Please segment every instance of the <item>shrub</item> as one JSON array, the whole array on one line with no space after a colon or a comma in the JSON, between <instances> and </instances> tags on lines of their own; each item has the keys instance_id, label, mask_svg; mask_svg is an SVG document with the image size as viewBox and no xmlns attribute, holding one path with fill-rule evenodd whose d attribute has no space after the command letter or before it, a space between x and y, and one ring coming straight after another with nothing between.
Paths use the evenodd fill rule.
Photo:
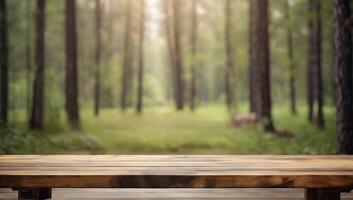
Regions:
<instances>
[{"instance_id":1,"label":"shrub","mask_svg":"<svg viewBox=\"0 0 353 200\"><path fill-rule=\"evenodd\" d=\"M22 154L37 153L38 151L36 141L34 136L30 133L29 132L12 128L3 127L1 128L0 129L0 154Z\"/></svg>"}]
</instances>

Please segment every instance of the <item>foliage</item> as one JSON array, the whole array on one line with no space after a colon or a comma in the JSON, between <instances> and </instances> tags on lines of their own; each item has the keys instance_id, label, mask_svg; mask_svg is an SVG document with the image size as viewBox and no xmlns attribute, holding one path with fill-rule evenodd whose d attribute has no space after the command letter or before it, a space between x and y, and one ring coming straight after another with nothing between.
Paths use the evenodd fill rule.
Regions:
<instances>
[{"instance_id":1,"label":"foliage","mask_svg":"<svg viewBox=\"0 0 353 200\"><path fill-rule=\"evenodd\" d=\"M39 132L30 132L22 130L11 128L0 128L0 154L37 154L68 153L68 152L73 153L85 152L86 153L102 153L102 148L100 144L83 134L76 133L70 136L63 134L48 135L47 133Z\"/></svg>"},{"instance_id":2,"label":"foliage","mask_svg":"<svg viewBox=\"0 0 353 200\"><path fill-rule=\"evenodd\" d=\"M3 154L23 154L34 153L38 153L38 149L36 147L38 143L36 141L34 136L25 131L9 128L4 127L0 128L0 155Z\"/></svg>"},{"instance_id":3,"label":"foliage","mask_svg":"<svg viewBox=\"0 0 353 200\"><path fill-rule=\"evenodd\" d=\"M77 154L82 152L87 153L102 154L103 152L102 146L96 141L92 139L84 134L80 133L72 133L71 135L65 134L60 134L47 136L44 140L40 141L46 146L40 150L43 151L41 152L52 154L68 153L72 153Z\"/></svg>"}]
</instances>

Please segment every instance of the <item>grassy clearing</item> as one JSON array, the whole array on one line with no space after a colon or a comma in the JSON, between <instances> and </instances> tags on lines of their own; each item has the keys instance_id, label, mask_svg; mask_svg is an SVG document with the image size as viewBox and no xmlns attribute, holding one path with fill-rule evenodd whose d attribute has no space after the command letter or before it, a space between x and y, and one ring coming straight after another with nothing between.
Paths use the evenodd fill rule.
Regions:
<instances>
[{"instance_id":1,"label":"grassy clearing","mask_svg":"<svg viewBox=\"0 0 353 200\"><path fill-rule=\"evenodd\" d=\"M73 132L66 128L56 128L60 126L49 126L45 132L29 134L34 138L33 151L23 150L29 153L64 154L146 154L334 154L336 142L335 137L335 122L333 109L325 109L327 127L325 131L320 131L306 121L306 111L301 109L298 116L289 115L287 109L275 108L274 113L275 122L277 127L287 129L294 133L295 137L290 139L282 138L263 132L259 126L255 125L236 128L229 128L228 123L229 118L225 109L220 106L209 106L200 109L193 113L188 111L176 113L172 108L151 108L146 110L142 116L138 116L132 111L122 114L116 109L103 110L99 118L94 118L91 111L83 112L82 118L83 126L81 132ZM23 151L13 151L7 153L23 153Z\"/></svg>"}]
</instances>

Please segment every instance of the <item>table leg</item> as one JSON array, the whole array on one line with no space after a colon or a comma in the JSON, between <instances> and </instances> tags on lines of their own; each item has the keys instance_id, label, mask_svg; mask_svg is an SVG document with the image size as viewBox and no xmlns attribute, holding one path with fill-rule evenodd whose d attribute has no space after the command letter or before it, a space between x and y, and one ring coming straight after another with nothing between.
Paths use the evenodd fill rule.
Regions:
<instances>
[{"instance_id":1,"label":"table leg","mask_svg":"<svg viewBox=\"0 0 353 200\"><path fill-rule=\"evenodd\" d=\"M341 195L339 190L331 189L310 188L309 188L308 187L305 191L305 199L308 200L340 200Z\"/></svg>"},{"instance_id":2,"label":"table leg","mask_svg":"<svg viewBox=\"0 0 353 200\"><path fill-rule=\"evenodd\" d=\"M23 188L19 189L15 189L18 190L18 199L30 199L39 200L50 199L51 197L51 192L52 194L51 188Z\"/></svg>"}]
</instances>

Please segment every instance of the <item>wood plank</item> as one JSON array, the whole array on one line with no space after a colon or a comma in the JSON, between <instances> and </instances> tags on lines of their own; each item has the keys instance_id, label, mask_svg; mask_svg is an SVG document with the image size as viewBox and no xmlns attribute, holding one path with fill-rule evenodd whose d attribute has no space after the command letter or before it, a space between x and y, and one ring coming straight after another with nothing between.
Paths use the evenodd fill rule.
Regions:
<instances>
[{"instance_id":1,"label":"wood plank","mask_svg":"<svg viewBox=\"0 0 353 200\"><path fill-rule=\"evenodd\" d=\"M24 156L12 156L0 156L0 187L96 187L100 188L111 187L121 187L125 188L134 187L149 187L176 188L189 187L200 188L223 187L227 188L236 187L279 187L310 188L353 187L353 156L221 156L195 156L174 156L170 155L164 156L112 156L108 155L100 156L34 156L30 155Z\"/></svg>"},{"instance_id":2,"label":"wood plank","mask_svg":"<svg viewBox=\"0 0 353 200\"><path fill-rule=\"evenodd\" d=\"M77 176L73 175L57 176L0 176L0 187L40 187L63 188L310 188L314 187L321 188L333 188L352 187L353 183L353 176L348 177L326 176L249 176L177 176L173 175L165 176L148 175L116 176Z\"/></svg>"},{"instance_id":3,"label":"wood plank","mask_svg":"<svg viewBox=\"0 0 353 200\"><path fill-rule=\"evenodd\" d=\"M269 156L265 155L243 156L235 156L221 155L211 156L203 155L199 156L195 155L189 155L185 156L179 155L167 155L163 156L159 155L133 155L135 156L121 155L117 156L113 155L43 155L24 155L22 156L6 155L4 156L0 156L2 161L30 161L34 160L39 161L47 158L51 161L92 161L93 158L96 161L102 160L104 161L108 160L131 161L141 161L146 162L165 161L166 159L169 161L188 161L186 162L195 161L225 161L234 160L239 161L243 160L246 161L257 160L280 161L278 162L287 161L307 161L311 162L317 160L335 160L344 162L348 163L352 160L352 156L337 155L331 156Z\"/></svg>"},{"instance_id":4,"label":"wood plank","mask_svg":"<svg viewBox=\"0 0 353 200\"><path fill-rule=\"evenodd\" d=\"M142 189L138 190L132 189L123 190L123 189L116 190L99 189L92 190L73 190L74 193L78 191L77 196L69 192L66 197L70 197L74 198L79 197L83 198L89 196L83 193L90 193L90 195L95 196L102 198L109 198L116 197L119 199L184 199L182 200L191 199L249 199L253 200L260 199L262 200L267 199L278 200L282 199L291 200L303 200L303 191L299 189L300 190L294 190L272 189L268 190L260 189L211 189L213 190L205 189L182 189L160 190ZM54 197L62 197L59 195L65 195L59 190L65 190L67 193L67 189L58 189Z\"/></svg>"},{"instance_id":5,"label":"wood plank","mask_svg":"<svg viewBox=\"0 0 353 200\"><path fill-rule=\"evenodd\" d=\"M241 159L249 160L256 159L267 160L265 159L274 160L311 160L320 159L347 160L351 160L353 156L347 155L288 155L4 155L0 156L2 160L27 160L47 158L60 160L61 159L87 160L91 160L91 158L103 160L109 159L132 160L144 160L147 158L152 161L157 160L171 159L176 160L185 160L190 161L190 159L195 160L200 159L198 160L203 160L208 159L213 160L236 159L236 160Z\"/></svg>"},{"instance_id":6,"label":"wood plank","mask_svg":"<svg viewBox=\"0 0 353 200\"><path fill-rule=\"evenodd\" d=\"M220 160L186 161L175 161L171 160L155 161L129 161L113 159L108 162L105 160L96 160L92 162L93 159L89 160L80 161L74 160L51 160L47 161L39 160L13 161L4 161L0 162L0 167L12 167L31 166L36 167L40 166L47 167L51 167L53 166L58 167L62 166L66 167L71 166L75 166L116 167L120 166L123 167L141 166L152 167L185 167L189 166L196 167L220 167L218 166L227 167L231 166L234 167L254 167L271 168L275 166L283 168L303 168L303 169L312 167L314 163L322 169L338 168L347 169L352 169L353 166L352 163L345 161L331 161L331 163L327 163L327 160L305 161L282 161L260 160Z\"/></svg>"},{"instance_id":7,"label":"wood plank","mask_svg":"<svg viewBox=\"0 0 353 200\"><path fill-rule=\"evenodd\" d=\"M353 169L353 161L352 157L344 156L280 156L22 156L18 157L10 156L0 156L0 166L6 167L27 166L53 166L57 167L62 166L97 166L109 167L124 166L128 167L135 166L171 166L175 167L179 166L206 167L215 167L220 166L225 167L229 166L236 167L254 167L271 168L275 166L285 168L306 168L314 166L318 166L322 169L332 168L349 169Z\"/></svg>"},{"instance_id":8,"label":"wood plank","mask_svg":"<svg viewBox=\"0 0 353 200\"><path fill-rule=\"evenodd\" d=\"M272 168L250 167L209 167L205 166L201 167L154 167L156 166L148 167L90 167L84 166L82 167L0 167L0 176L14 176L18 175L25 176L25 175L32 176L38 176L43 175L47 176L51 175L56 176L72 175L85 176L95 175L118 176L134 175L139 176L147 175L166 176L170 175L185 176L247 176L245 175L254 176L325 176L340 177L344 176L348 178L353 175L353 171L337 168L329 169L313 168L315 167L300 169L302 168L282 168L276 167Z\"/></svg>"}]
</instances>

